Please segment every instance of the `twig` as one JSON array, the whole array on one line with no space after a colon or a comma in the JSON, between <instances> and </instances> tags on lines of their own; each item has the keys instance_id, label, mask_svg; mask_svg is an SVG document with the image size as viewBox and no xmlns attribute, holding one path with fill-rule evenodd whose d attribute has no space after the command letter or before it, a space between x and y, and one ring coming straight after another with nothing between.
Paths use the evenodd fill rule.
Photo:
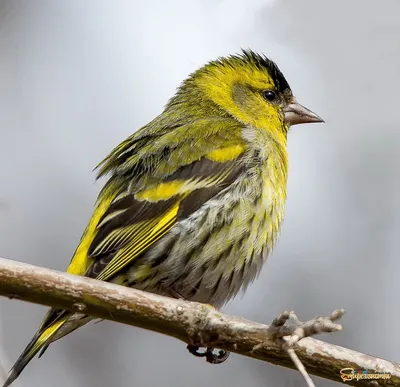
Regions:
<instances>
[{"instance_id":1,"label":"twig","mask_svg":"<svg viewBox=\"0 0 400 387\"><path fill-rule=\"evenodd\" d=\"M269 329L270 332L276 339L281 338L282 349L286 350L294 364L304 378L309 387L315 387L315 385L298 356L295 352L294 347L299 341L305 337L310 337L317 334L335 332L343 329L341 325L333 322L339 319L343 316L345 311L343 310L336 310L330 315L326 317L318 317L304 323L299 320L294 312L295 311L286 311L282 313L276 318L273 321ZM295 320L295 324L288 327L293 332L287 336L287 330L282 329L286 323L291 318ZM261 343L254 347L253 351L259 350L263 347L264 343Z\"/></svg>"},{"instance_id":2,"label":"twig","mask_svg":"<svg viewBox=\"0 0 400 387\"><path fill-rule=\"evenodd\" d=\"M287 351L292 360L294 364L305 380L308 386L311 387L316 387L313 381L309 375L301 361L298 357L293 348L288 348Z\"/></svg>"},{"instance_id":3,"label":"twig","mask_svg":"<svg viewBox=\"0 0 400 387\"><path fill-rule=\"evenodd\" d=\"M94 317L116 321L169 335L189 344L222 349L290 368L295 367L288 353L276 339L276 335L271 332L271 327L237 317L226 315L204 304L169 298L120 286L0 258L0 295L73 311L80 311ZM376 380L376 386L400 386L400 365L395 363L307 337L296 343L296 354L309 373L341 383L340 369L349 367L366 370L370 372L386 372L392 375L389 380ZM370 386L370 380L353 380L346 381L346 385ZM289 336L295 331L289 326L281 326L278 335ZM260 344L263 344L256 352L252 349ZM305 322L304 331L308 329Z\"/></svg>"}]
</instances>

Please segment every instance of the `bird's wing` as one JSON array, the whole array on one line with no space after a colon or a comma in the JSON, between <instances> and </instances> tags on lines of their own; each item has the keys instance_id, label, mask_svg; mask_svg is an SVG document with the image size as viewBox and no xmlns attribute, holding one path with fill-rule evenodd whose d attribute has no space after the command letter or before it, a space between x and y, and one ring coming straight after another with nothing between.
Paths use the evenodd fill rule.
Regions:
<instances>
[{"instance_id":1,"label":"bird's wing","mask_svg":"<svg viewBox=\"0 0 400 387\"><path fill-rule=\"evenodd\" d=\"M149 127L137 132L116 148L100 166L100 175L112 174L100 194L93 214L67 269L69 273L87 276L107 281L115 278L122 271L165 234L179 221L186 218L214 196L231 185L243 171L243 164L240 160L246 149L246 145L241 136L241 126L232 120L211 119L201 120L182 126L170 127L162 131L154 131ZM58 309L50 309L44 319L38 331L23 352L15 364L3 387L10 385L34 356L39 352L43 353L55 337L59 338L61 327L63 336L80 326L79 322L71 322L70 318L74 313Z\"/></svg>"},{"instance_id":2,"label":"bird's wing","mask_svg":"<svg viewBox=\"0 0 400 387\"><path fill-rule=\"evenodd\" d=\"M125 268L170 230L179 221L186 218L212 197L229 186L243 170L243 164L240 160L247 148L241 134L242 126L234 120L208 119L195 122L153 134L144 134L140 131L118 146L100 166L100 175L108 173L111 177L101 192L94 212L77 248L67 271L71 273L107 281L116 277ZM58 311L51 311L43 323L42 329L63 317Z\"/></svg>"},{"instance_id":3,"label":"bird's wing","mask_svg":"<svg viewBox=\"0 0 400 387\"><path fill-rule=\"evenodd\" d=\"M133 193L122 193L119 198L115 198L98 221L94 236L87 251L87 256L94 261L86 270L85 275L101 280L109 280L119 273L171 229L177 222L186 218L208 200L219 192L227 188L237 177L241 173L243 165L239 160L245 149L241 137L239 143L226 145L224 141L215 141L212 146L199 143L191 143L191 155L196 154L196 158L188 163L183 157L182 153L184 145L171 151L171 141L160 140L160 144L168 144L169 150L169 156L162 158L164 162L155 166L153 171L145 175L136 180L137 187ZM145 180L147 184L137 183L139 179Z\"/></svg>"}]
</instances>

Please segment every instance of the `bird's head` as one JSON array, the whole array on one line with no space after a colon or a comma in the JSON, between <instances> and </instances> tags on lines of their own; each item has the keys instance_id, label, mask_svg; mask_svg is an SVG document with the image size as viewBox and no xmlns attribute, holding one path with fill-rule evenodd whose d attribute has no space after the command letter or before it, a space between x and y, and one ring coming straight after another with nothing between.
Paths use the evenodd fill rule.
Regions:
<instances>
[{"instance_id":1,"label":"bird's head","mask_svg":"<svg viewBox=\"0 0 400 387\"><path fill-rule=\"evenodd\" d=\"M243 50L242 55L234 55L218 59L207 64L193 74L187 83L183 85L186 92L190 88L198 89L201 94L196 96L200 107L202 97L205 98L244 124L273 131L277 130L285 134L290 126L303 123L323 122L322 118L298 103L294 97L290 87L284 76L275 63L267 58L248 50Z\"/></svg>"}]
</instances>

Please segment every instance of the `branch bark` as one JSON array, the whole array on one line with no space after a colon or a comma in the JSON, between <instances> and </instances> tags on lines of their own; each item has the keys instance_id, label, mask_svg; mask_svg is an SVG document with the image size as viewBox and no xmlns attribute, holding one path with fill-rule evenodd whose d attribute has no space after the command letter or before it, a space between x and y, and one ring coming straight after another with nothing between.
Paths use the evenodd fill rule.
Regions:
<instances>
[{"instance_id":1,"label":"branch bark","mask_svg":"<svg viewBox=\"0 0 400 387\"><path fill-rule=\"evenodd\" d=\"M147 329L174 337L188 344L219 348L289 368L295 368L289 355L268 331L268 326L241 318L224 314L206 305L169 298L116 285L5 259L0 258L0 295L49 306L85 313L91 316L118 322ZM383 372L392 374L390 380L350 380L345 384L361 386L400 386L400 364L361 353L311 338L304 338L296 346L296 353L309 373L342 383L340 370L344 368L364 369L370 372ZM262 348L253 352L253 348L262 343Z\"/></svg>"}]
</instances>

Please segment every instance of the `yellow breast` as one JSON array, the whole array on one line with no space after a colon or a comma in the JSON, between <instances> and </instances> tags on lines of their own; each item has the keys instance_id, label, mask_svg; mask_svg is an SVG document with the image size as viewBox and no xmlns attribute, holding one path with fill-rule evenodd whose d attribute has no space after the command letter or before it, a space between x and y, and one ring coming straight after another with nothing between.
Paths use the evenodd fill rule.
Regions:
<instances>
[{"instance_id":1,"label":"yellow breast","mask_svg":"<svg viewBox=\"0 0 400 387\"><path fill-rule=\"evenodd\" d=\"M256 211L251 232L249 250L255 250L256 253L262 253L266 257L273 248L279 234L281 224L283 219L286 199L287 173L288 171L288 160L286 148L286 141L278 142L271 138L265 131L253 129L251 134L252 140L252 152L250 164L252 164L252 168L251 175L255 177L251 184L257 185L261 191L259 198L256 203ZM249 131L246 133L248 138L250 134Z\"/></svg>"}]
</instances>

